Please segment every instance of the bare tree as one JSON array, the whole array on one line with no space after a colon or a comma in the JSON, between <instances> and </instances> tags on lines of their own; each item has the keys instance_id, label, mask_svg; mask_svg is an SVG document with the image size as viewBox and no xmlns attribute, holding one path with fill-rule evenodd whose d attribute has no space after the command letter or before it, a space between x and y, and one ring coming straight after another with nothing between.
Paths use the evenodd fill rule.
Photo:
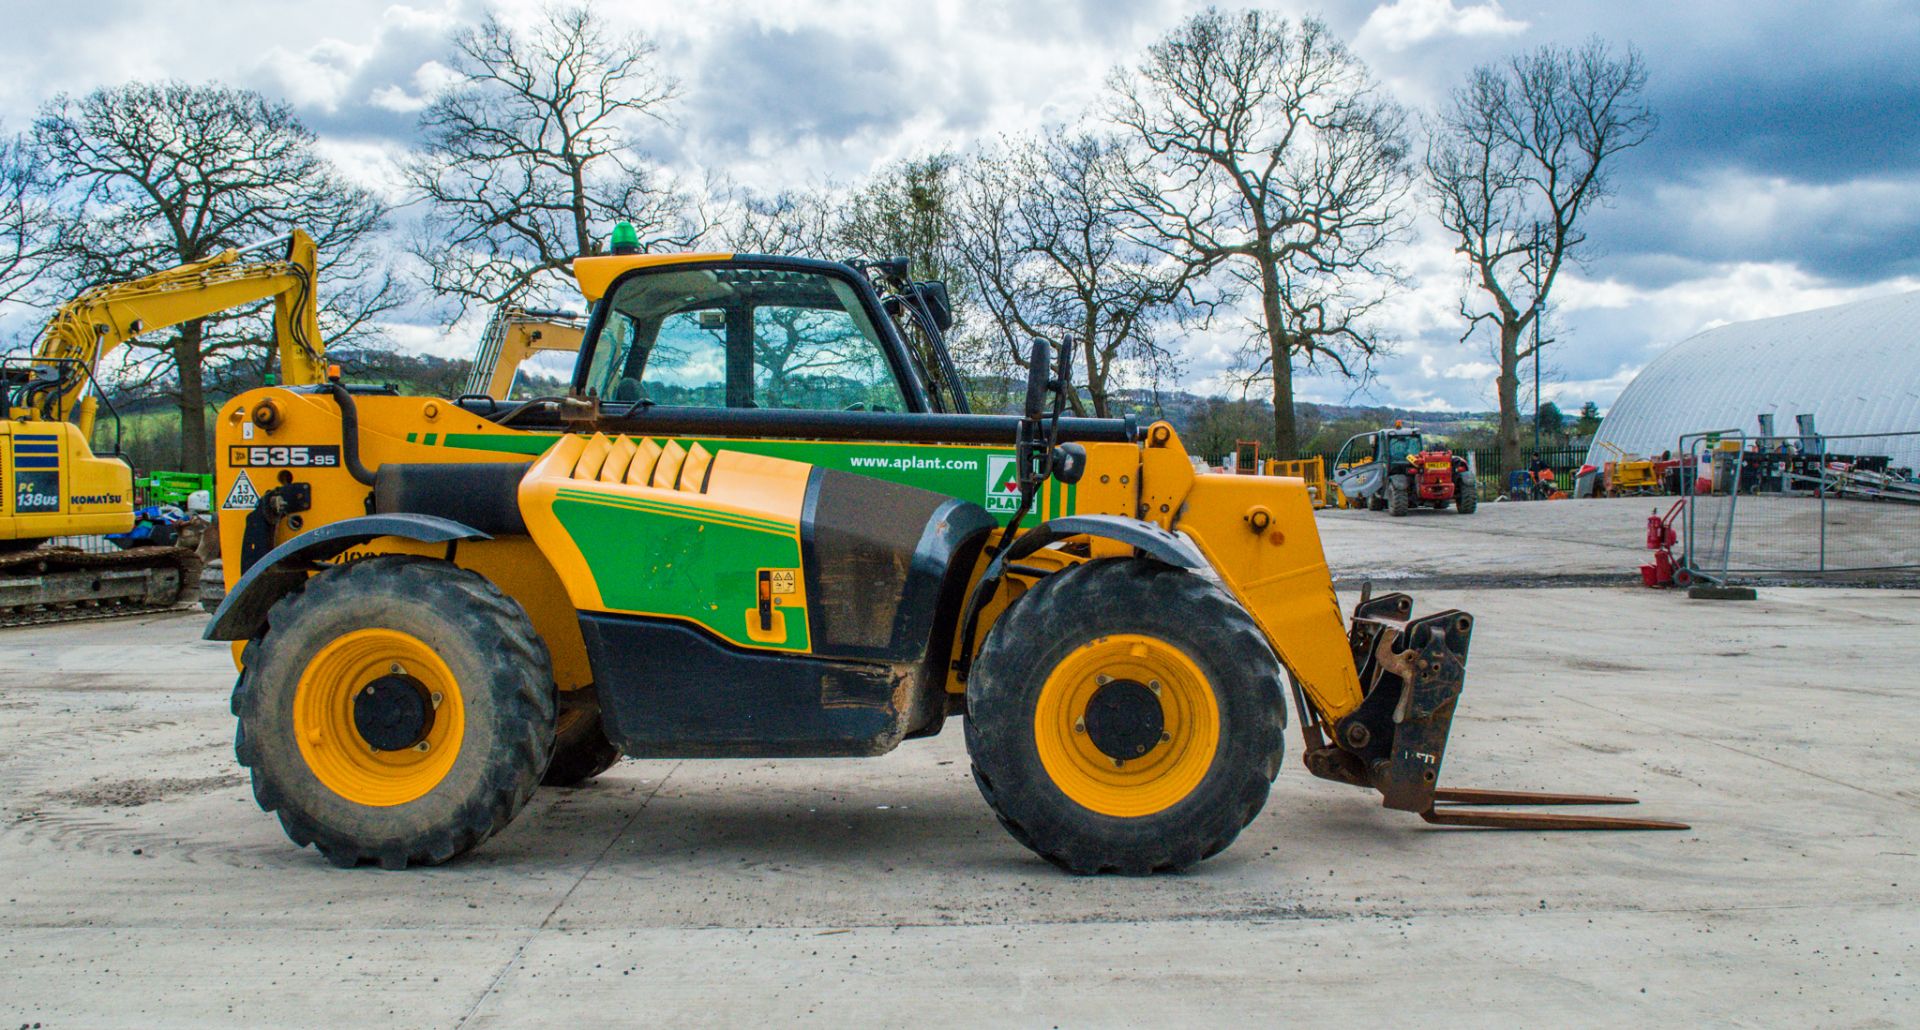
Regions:
<instances>
[{"instance_id":1,"label":"bare tree","mask_svg":"<svg viewBox=\"0 0 1920 1030\"><path fill-rule=\"evenodd\" d=\"M1257 10L1227 14L1208 8L1156 43L1136 70L1116 70L1110 80L1112 117L1129 131L1143 154L1130 176L1125 207L1149 229L1141 238L1199 275L1221 271L1256 300L1249 378L1272 383L1275 454L1291 457L1297 444L1293 380L1296 362L1310 370L1326 365L1351 378L1363 379L1386 344L1369 319L1399 277L1387 254L1407 229L1404 200L1411 181L1403 110L1383 95L1363 64L1316 19L1293 22Z\"/></svg>"},{"instance_id":2,"label":"bare tree","mask_svg":"<svg viewBox=\"0 0 1920 1030\"><path fill-rule=\"evenodd\" d=\"M1173 314L1187 284L1190 266L1164 260L1162 255L1128 237L1122 195L1128 169L1119 142L1090 133L1050 130L1037 138L1011 140L996 151L977 154L964 164L957 213L959 251L1010 365L1025 365L1028 340L1035 336L1073 339L1081 351L1075 370L1086 395L1084 404L1077 389L1071 400L1076 411L1106 417L1113 413L1113 389L1131 373L1154 383L1179 369L1179 357L1156 336L1159 325Z\"/></svg>"},{"instance_id":3,"label":"bare tree","mask_svg":"<svg viewBox=\"0 0 1920 1030\"><path fill-rule=\"evenodd\" d=\"M0 137L0 313L10 304L28 299L36 282L47 267L53 238L47 212L49 199L44 171L25 137Z\"/></svg>"},{"instance_id":4,"label":"bare tree","mask_svg":"<svg viewBox=\"0 0 1920 1030\"><path fill-rule=\"evenodd\" d=\"M1586 212L1609 196L1614 155L1641 145L1655 128L1656 117L1642 99L1646 81L1645 63L1633 48L1620 54L1598 39L1572 49L1549 46L1474 71L1444 109L1425 158L1428 183L1437 200L1440 218L1469 264L1469 297L1462 299L1461 313L1468 321L1464 341L1484 322L1495 328L1500 414L1499 443L1504 470L1520 468L1519 364L1537 352L1524 338L1535 325L1566 262L1579 262L1589 240L1580 225Z\"/></svg>"},{"instance_id":5,"label":"bare tree","mask_svg":"<svg viewBox=\"0 0 1920 1030\"><path fill-rule=\"evenodd\" d=\"M60 201L50 216L59 222L56 254L68 283L104 282L140 276L301 228L312 234L320 251L321 330L330 343L353 344L379 333L373 321L400 301L395 284L371 254L371 245L385 226L386 208L371 192L344 179L315 149L315 138L287 106L250 91L173 82L131 84L96 91L78 100L61 95L44 106L34 127L33 140ZM169 339L134 341L125 371L130 389L164 390L176 398L181 418L181 465L188 471L208 470L205 381L209 372L229 363L258 361L264 370L272 359L272 331L264 305L183 323Z\"/></svg>"},{"instance_id":6,"label":"bare tree","mask_svg":"<svg viewBox=\"0 0 1920 1030\"><path fill-rule=\"evenodd\" d=\"M912 278L945 280L956 299L958 321L971 285L966 263L960 256L955 212L956 168L960 159L948 152L902 160L883 168L845 194L834 231L837 242L847 250L847 256L871 259L906 256Z\"/></svg>"},{"instance_id":7,"label":"bare tree","mask_svg":"<svg viewBox=\"0 0 1920 1030\"><path fill-rule=\"evenodd\" d=\"M736 191L714 231L723 244L733 252L796 256L832 260L848 257L845 225L845 199L828 186L820 186L764 195L748 190Z\"/></svg>"},{"instance_id":8,"label":"bare tree","mask_svg":"<svg viewBox=\"0 0 1920 1030\"><path fill-rule=\"evenodd\" d=\"M872 259L907 257L912 279L946 282L953 310L953 325L942 334L975 411L994 411L1010 396L1000 350L975 317L975 287L959 241L962 227L956 215L959 158L949 152L900 160L877 171L864 182L846 192L835 233L844 256ZM932 370L937 364L915 322L906 319L902 327L918 362Z\"/></svg>"},{"instance_id":9,"label":"bare tree","mask_svg":"<svg viewBox=\"0 0 1920 1030\"><path fill-rule=\"evenodd\" d=\"M635 130L646 119L661 119L678 86L654 70L655 43L641 35L611 35L588 7L549 8L530 29L518 30L495 15L453 36L450 66L459 75L422 114L423 149L404 168L413 192L429 203L422 233L413 246L435 291L457 299L461 314L471 303L540 302L546 292L566 289L566 271L575 256L599 252L598 238L618 219L634 223L644 250L687 246L702 233L689 199L634 149Z\"/></svg>"}]
</instances>

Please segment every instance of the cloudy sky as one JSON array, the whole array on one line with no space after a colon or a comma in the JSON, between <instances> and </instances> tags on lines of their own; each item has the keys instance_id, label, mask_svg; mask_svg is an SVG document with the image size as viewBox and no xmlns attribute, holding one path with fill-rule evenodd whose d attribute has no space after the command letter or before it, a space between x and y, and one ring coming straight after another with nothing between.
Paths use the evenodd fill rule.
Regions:
<instances>
[{"instance_id":1,"label":"cloudy sky","mask_svg":"<svg viewBox=\"0 0 1920 1030\"><path fill-rule=\"evenodd\" d=\"M1591 3L1449 0L1332 0L1277 9L1322 15L1409 107L1430 110L1473 65L1546 42L1573 43L1593 33L1646 54L1660 131L1618 166L1619 198L1593 219L1594 258L1559 290L1547 396L1570 408L1590 399L1604 406L1659 349L1709 326L1920 288L1920 5L1896 0L1710 0ZM713 168L759 188L855 178L893 159L1076 118L1096 101L1104 77L1200 5L1174 0L868 2L630 0L602 4L607 21L654 35L664 69L684 85L672 122L646 141L655 157L690 172ZM136 78L218 79L289 99L321 135L331 156L371 184L390 189L390 161L410 143L417 111L440 77L446 34L478 17L479 2L332 0L322 4L256 0L91 0L83 6L4 0L6 32L0 39L0 124L24 128L45 98ZM1398 350L1358 401L1483 410L1493 406L1486 341L1459 342L1462 269L1432 226L1403 256L1418 283L1392 307ZM472 327L445 335L424 307L393 329L402 344L452 355L470 350ZM1219 388L1232 343L1198 336L1187 341L1190 386ZM1308 399L1346 401L1353 387L1334 379L1303 383ZM501 2L509 17L535 5Z\"/></svg>"}]
</instances>

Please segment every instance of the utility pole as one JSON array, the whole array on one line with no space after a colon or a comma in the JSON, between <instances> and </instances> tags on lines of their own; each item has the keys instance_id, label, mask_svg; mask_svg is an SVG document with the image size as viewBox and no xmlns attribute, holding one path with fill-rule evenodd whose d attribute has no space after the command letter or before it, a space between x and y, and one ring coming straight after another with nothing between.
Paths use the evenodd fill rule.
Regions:
<instances>
[{"instance_id":1,"label":"utility pole","mask_svg":"<svg viewBox=\"0 0 1920 1030\"><path fill-rule=\"evenodd\" d=\"M1533 452L1536 457L1540 455L1540 415L1541 409L1540 374L1540 324L1544 311L1540 298L1540 283L1542 279L1541 260L1541 226L1537 221L1533 227L1532 254L1535 283L1535 308L1532 328L1533 332L1534 384L1535 416L1533 422Z\"/></svg>"}]
</instances>

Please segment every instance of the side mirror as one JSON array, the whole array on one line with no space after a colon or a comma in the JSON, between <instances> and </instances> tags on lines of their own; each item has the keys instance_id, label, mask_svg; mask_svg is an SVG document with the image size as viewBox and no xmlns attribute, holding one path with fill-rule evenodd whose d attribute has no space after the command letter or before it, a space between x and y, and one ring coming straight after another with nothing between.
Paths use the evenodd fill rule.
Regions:
<instances>
[{"instance_id":1,"label":"side mirror","mask_svg":"<svg viewBox=\"0 0 1920 1030\"><path fill-rule=\"evenodd\" d=\"M944 333L953 326L953 310L950 296L946 283L936 280L913 284L912 288L914 293L930 314L936 326Z\"/></svg>"},{"instance_id":2,"label":"side mirror","mask_svg":"<svg viewBox=\"0 0 1920 1030\"><path fill-rule=\"evenodd\" d=\"M1027 388L1023 415L1030 420L1038 419L1045 413L1045 401L1051 373L1050 368L1051 346L1044 338L1034 337L1028 365Z\"/></svg>"}]
</instances>

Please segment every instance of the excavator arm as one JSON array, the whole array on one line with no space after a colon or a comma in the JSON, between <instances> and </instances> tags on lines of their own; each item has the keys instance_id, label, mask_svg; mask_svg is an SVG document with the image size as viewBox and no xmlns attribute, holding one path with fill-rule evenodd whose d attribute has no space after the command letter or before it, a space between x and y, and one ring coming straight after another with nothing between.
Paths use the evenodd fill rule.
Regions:
<instances>
[{"instance_id":1,"label":"excavator arm","mask_svg":"<svg viewBox=\"0 0 1920 1030\"><path fill-rule=\"evenodd\" d=\"M468 395L483 395L499 400L506 399L521 365L535 353L549 351L579 352L586 320L573 312L530 310L503 305L495 311L486 328L465 389Z\"/></svg>"},{"instance_id":2,"label":"excavator arm","mask_svg":"<svg viewBox=\"0 0 1920 1030\"><path fill-rule=\"evenodd\" d=\"M9 416L74 422L84 439L90 439L95 415L95 379L101 359L134 336L268 299L275 300L274 320L282 382L289 385L314 384L325 380L324 348L318 332L315 286L316 248L312 238L296 229L287 236L239 249L230 249L203 260L130 280L93 286L62 306L48 323L31 363L59 378L45 403L15 408ZM285 242L285 256L270 260L248 259L253 252Z\"/></svg>"}]
</instances>

